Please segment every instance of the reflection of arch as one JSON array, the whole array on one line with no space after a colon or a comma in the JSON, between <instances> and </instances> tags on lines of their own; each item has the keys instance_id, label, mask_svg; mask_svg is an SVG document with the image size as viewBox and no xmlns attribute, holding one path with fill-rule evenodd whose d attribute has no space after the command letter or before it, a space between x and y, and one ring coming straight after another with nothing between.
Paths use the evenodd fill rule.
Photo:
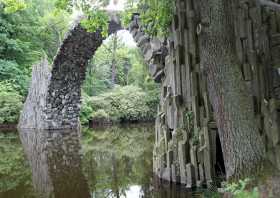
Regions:
<instances>
[{"instance_id":1,"label":"reflection of arch","mask_svg":"<svg viewBox=\"0 0 280 198\"><path fill-rule=\"evenodd\" d=\"M27 99L22 112L19 124L19 128L55 129L77 128L79 125L79 116L81 93L81 86L86 74L86 67L89 60L105 38L101 34L100 29L93 33L90 33L83 29L80 24L76 24L67 34L53 62L52 69L50 72L47 61L43 60L40 64L33 66L32 80ZM159 49L162 43L158 42L153 45L149 44L150 40L142 31L131 31L144 55L145 60L151 60L154 51ZM115 14L110 14L111 20L109 23L109 35L123 28ZM131 23L131 30L139 30L138 21L138 15L135 15ZM155 67L152 72L156 73L159 70Z\"/></svg>"},{"instance_id":2,"label":"reflection of arch","mask_svg":"<svg viewBox=\"0 0 280 198\"><path fill-rule=\"evenodd\" d=\"M80 131L76 130L33 130L27 129L29 130L19 130L20 138L26 155L32 170L32 179L35 190L39 197L45 198L54 197L61 198L65 197L74 198L79 197L88 198L90 197L90 193L87 181L82 171L82 165L80 151L81 147L80 142Z\"/></svg>"}]
</instances>

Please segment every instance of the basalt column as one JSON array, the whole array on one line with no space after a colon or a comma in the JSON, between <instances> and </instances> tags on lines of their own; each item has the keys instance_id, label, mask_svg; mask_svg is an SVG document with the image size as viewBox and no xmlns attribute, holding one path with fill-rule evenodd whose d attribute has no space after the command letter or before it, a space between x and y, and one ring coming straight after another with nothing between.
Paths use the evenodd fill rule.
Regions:
<instances>
[{"instance_id":1,"label":"basalt column","mask_svg":"<svg viewBox=\"0 0 280 198\"><path fill-rule=\"evenodd\" d=\"M154 154L154 173L159 177L167 181L185 184L189 187L198 186L215 182L218 176L225 173L216 121L213 115L213 108L209 101L210 94L207 89L208 86L206 82L207 72L203 71L204 66L201 62L200 35L207 25L207 20L201 18L201 8L200 1L192 0L181 1L177 0L171 30L171 35L165 42L161 42L161 46L166 48L167 53L157 60L155 55L151 58L150 67L151 74L157 82L161 83L161 98L156 123ZM252 113L262 138L266 146L266 155L275 166L280 168L280 130L279 126L280 122L280 103L279 92L280 78L279 74L280 58L280 17L279 12L263 5L258 1L242 0L235 2L232 12L234 17L234 34L235 40L233 53L237 54L241 79L246 84L246 88L254 109Z\"/></svg>"}]
</instances>

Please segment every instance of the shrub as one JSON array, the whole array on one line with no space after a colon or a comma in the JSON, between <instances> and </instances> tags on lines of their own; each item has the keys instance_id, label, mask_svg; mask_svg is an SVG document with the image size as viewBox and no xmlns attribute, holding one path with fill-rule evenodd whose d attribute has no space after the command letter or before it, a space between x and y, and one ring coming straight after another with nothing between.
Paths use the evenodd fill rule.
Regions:
<instances>
[{"instance_id":1,"label":"shrub","mask_svg":"<svg viewBox=\"0 0 280 198\"><path fill-rule=\"evenodd\" d=\"M16 62L3 60L0 59L0 81L10 82L8 84L15 90L19 92L22 95L27 95L28 85L30 79L29 78ZM6 84L8 83L3 83Z\"/></svg>"},{"instance_id":2,"label":"shrub","mask_svg":"<svg viewBox=\"0 0 280 198\"><path fill-rule=\"evenodd\" d=\"M7 123L16 123L18 120L21 108L22 108L22 98L18 92L14 90L14 89L11 84L4 82L0 82L0 124Z\"/></svg>"},{"instance_id":3,"label":"shrub","mask_svg":"<svg viewBox=\"0 0 280 198\"><path fill-rule=\"evenodd\" d=\"M92 97L90 101L93 112L90 117L93 118L93 117L97 118L97 116L103 116L103 118L108 118L112 121L122 122L137 121L149 121L154 119L156 114L156 110L158 101L158 94L151 95L144 91L140 88L136 86L126 86L124 87L117 87L111 91L100 95Z\"/></svg>"},{"instance_id":4,"label":"shrub","mask_svg":"<svg viewBox=\"0 0 280 198\"><path fill-rule=\"evenodd\" d=\"M111 123L112 120L111 120L109 116L105 111L106 110L100 109L95 112L93 112L91 117L92 119L92 124L99 124L97 125L102 124L100 125L105 124Z\"/></svg>"},{"instance_id":5,"label":"shrub","mask_svg":"<svg viewBox=\"0 0 280 198\"><path fill-rule=\"evenodd\" d=\"M249 184L252 181L248 178L247 178L243 180L240 180L236 183L231 183L226 184L226 186L225 191L230 193L232 194L234 198L258 198L259 196L259 192L257 187L253 188L250 192L248 189L246 189Z\"/></svg>"},{"instance_id":6,"label":"shrub","mask_svg":"<svg viewBox=\"0 0 280 198\"><path fill-rule=\"evenodd\" d=\"M83 92L82 95L82 101L80 113L80 120L81 124L87 124L88 122L91 118L91 116L93 112L93 110L91 106L90 98L87 94Z\"/></svg>"},{"instance_id":7,"label":"shrub","mask_svg":"<svg viewBox=\"0 0 280 198\"><path fill-rule=\"evenodd\" d=\"M92 119L109 119L109 115L102 109L100 109L95 112L93 112L92 117Z\"/></svg>"}]
</instances>

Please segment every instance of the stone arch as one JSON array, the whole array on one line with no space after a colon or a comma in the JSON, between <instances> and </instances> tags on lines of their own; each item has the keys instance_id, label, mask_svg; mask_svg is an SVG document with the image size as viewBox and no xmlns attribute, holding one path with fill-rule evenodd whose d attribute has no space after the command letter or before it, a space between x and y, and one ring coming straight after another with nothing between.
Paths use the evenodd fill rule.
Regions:
<instances>
[{"instance_id":1,"label":"stone arch","mask_svg":"<svg viewBox=\"0 0 280 198\"><path fill-rule=\"evenodd\" d=\"M89 61L104 39L100 30L92 33L87 31L78 23L75 24L67 34L54 59L51 68L51 70L45 57L40 63L33 66L32 80L28 95L21 114L18 128L48 129L74 129L79 127L79 115L81 99L81 87L86 74L86 67ZM136 13L132 18L130 30L143 53L145 60L150 60L153 55L153 50L159 50L156 48L160 48L160 42L152 48L149 42L150 38L143 33L139 27L139 18ZM111 18L109 22L109 35L123 29L120 22L115 13L109 13ZM157 71L155 68L153 72Z\"/></svg>"}]
</instances>

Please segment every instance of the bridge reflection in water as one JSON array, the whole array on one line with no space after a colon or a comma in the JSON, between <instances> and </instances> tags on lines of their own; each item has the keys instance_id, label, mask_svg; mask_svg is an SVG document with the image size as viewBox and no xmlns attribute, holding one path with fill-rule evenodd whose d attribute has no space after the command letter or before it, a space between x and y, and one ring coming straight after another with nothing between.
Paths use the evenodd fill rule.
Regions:
<instances>
[{"instance_id":1,"label":"bridge reflection in water","mask_svg":"<svg viewBox=\"0 0 280 198\"><path fill-rule=\"evenodd\" d=\"M34 188L39 197L46 198L52 197L57 198L124 198L179 198L194 197L193 193L189 192L183 187L163 183L153 176L152 171L152 152L154 139L153 134L153 125L141 126L114 127L103 129L91 129L83 130L82 137L80 131L68 130L20 130L20 139L32 171L32 180Z\"/></svg>"},{"instance_id":2,"label":"bridge reflection in water","mask_svg":"<svg viewBox=\"0 0 280 198\"><path fill-rule=\"evenodd\" d=\"M39 197L50 198L48 197L63 198L75 198L82 197L87 198L91 197L86 179L82 172L80 149L81 148L79 131L69 130L54 130L50 131L44 130L20 130L20 138L26 155L29 161L32 171L32 177L34 189L39 195Z\"/></svg>"}]
</instances>

